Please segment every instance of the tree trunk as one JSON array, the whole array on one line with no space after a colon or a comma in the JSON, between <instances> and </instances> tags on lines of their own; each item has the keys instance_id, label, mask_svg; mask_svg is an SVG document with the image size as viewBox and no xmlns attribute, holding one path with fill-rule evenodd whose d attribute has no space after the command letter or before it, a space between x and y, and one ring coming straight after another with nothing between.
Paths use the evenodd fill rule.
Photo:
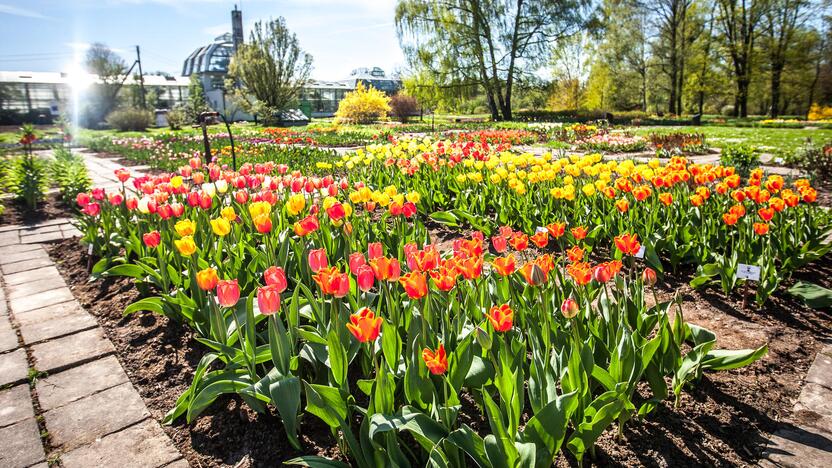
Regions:
<instances>
[{"instance_id":1,"label":"tree trunk","mask_svg":"<svg viewBox=\"0 0 832 468\"><path fill-rule=\"evenodd\" d=\"M737 96L737 108L735 108L735 114L741 118L746 118L748 115L748 91L750 83L750 79L747 77L740 77L737 82L738 91Z\"/></svg>"},{"instance_id":2,"label":"tree trunk","mask_svg":"<svg viewBox=\"0 0 832 468\"><path fill-rule=\"evenodd\" d=\"M772 118L777 117L780 113L780 98L781 78L782 72L784 68L784 64L780 63L774 63L772 66L770 86L771 100L770 115Z\"/></svg>"}]
</instances>

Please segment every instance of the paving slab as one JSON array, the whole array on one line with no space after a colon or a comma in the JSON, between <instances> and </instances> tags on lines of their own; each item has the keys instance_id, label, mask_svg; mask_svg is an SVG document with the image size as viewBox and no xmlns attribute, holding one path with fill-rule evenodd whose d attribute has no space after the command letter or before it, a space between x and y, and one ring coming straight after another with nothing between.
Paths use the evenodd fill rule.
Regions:
<instances>
[{"instance_id":1,"label":"paving slab","mask_svg":"<svg viewBox=\"0 0 832 468\"><path fill-rule=\"evenodd\" d=\"M4 386L8 384L14 384L23 382L28 379L28 371L29 369L26 357L26 353L22 348L17 350L0 355L0 386Z\"/></svg>"},{"instance_id":2,"label":"paving slab","mask_svg":"<svg viewBox=\"0 0 832 468\"><path fill-rule=\"evenodd\" d=\"M832 435L812 429L808 429L798 426L793 426L776 431L771 437L771 441L764 455L764 459L761 463L762 466L771 466L795 468L803 468L812 467L823 468L832 466Z\"/></svg>"},{"instance_id":3,"label":"paving slab","mask_svg":"<svg viewBox=\"0 0 832 468\"><path fill-rule=\"evenodd\" d=\"M20 229L24 227L23 225L8 225L0 227L0 233L2 233L10 231L15 231Z\"/></svg>"},{"instance_id":4,"label":"paving slab","mask_svg":"<svg viewBox=\"0 0 832 468\"><path fill-rule=\"evenodd\" d=\"M39 379L36 384L40 405L43 410L50 410L67 404L90 395L127 382L129 379L115 356L109 356L74 368Z\"/></svg>"},{"instance_id":5,"label":"paving slab","mask_svg":"<svg viewBox=\"0 0 832 468\"><path fill-rule=\"evenodd\" d=\"M7 274L3 277L7 287L29 282L50 278L56 281L61 281L63 280L57 268L51 262L48 266L12 274Z\"/></svg>"},{"instance_id":6,"label":"paving slab","mask_svg":"<svg viewBox=\"0 0 832 468\"><path fill-rule=\"evenodd\" d=\"M13 300L53 289L56 287L56 283L62 287L62 283L57 282L55 277L49 277L14 285L8 286L8 296L10 300Z\"/></svg>"},{"instance_id":7,"label":"paving slab","mask_svg":"<svg viewBox=\"0 0 832 468\"><path fill-rule=\"evenodd\" d=\"M11 468L22 468L31 466L45 460L45 457L37 424L33 417L17 423L8 427L0 428L0 440L2 440L2 450L0 450L0 466Z\"/></svg>"},{"instance_id":8,"label":"paving slab","mask_svg":"<svg viewBox=\"0 0 832 468\"><path fill-rule=\"evenodd\" d=\"M832 387L832 346L827 346L818 353L806 377L805 382L812 383L828 387Z\"/></svg>"},{"instance_id":9,"label":"paving slab","mask_svg":"<svg viewBox=\"0 0 832 468\"><path fill-rule=\"evenodd\" d=\"M98 323L90 314L80 308L75 301L64 303L15 315L24 341L28 345L98 327Z\"/></svg>"},{"instance_id":10,"label":"paving slab","mask_svg":"<svg viewBox=\"0 0 832 468\"><path fill-rule=\"evenodd\" d=\"M93 442L97 439L132 425L149 417L149 413L139 395L132 385L128 382L70 403L43 413L51 437L50 440L55 447L59 447L65 452Z\"/></svg>"},{"instance_id":11,"label":"paving slab","mask_svg":"<svg viewBox=\"0 0 832 468\"><path fill-rule=\"evenodd\" d=\"M0 265L0 270L2 270L3 275L11 275L16 273L23 272L53 265L53 262L48 258L37 258L35 259L28 260L2 265Z\"/></svg>"},{"instance_id":12,"label":"paving slab","mask_svg":"<svg viewBox=\"0 0 832 468\"><path fill-rule=\"evenodd\" d=\"M19 234L22 236L37 234L41 234L53 232L61 230L61 224L52 224L50 225L37 225L27 226L19 230Z\"/></svg>"},{"instance_id":13,"label":"paving slab","mask_svg":"<svg viewBox=\"0 0 832 468\"><path fill-rule=\"evenodd\" d=\"M35 360L35 366L38 371L50 373L57 372L73 366L85 363L112 353L115 351L111 342L105 337L101 328L97 327L92 329L40 343L30 347Z\"/></svg>"},{"instance_id":14,"label":"paving slab","mask_svg":"<svg viewBox=\"0 0 832 468\"><path fill-rule=\"evenodd\" d=\"M4 246L0 247L0 256L4 256L17 253L33 250L38 250L44 248L42 246L30 244L24 245L16 245Z\"/></svg>"},{"instance_id":15,"label":"paving slab","mask_svg":"<svg viewBox=\"0 0 832 468\"><path fill-rule=\"evenodd\" d=\"M82 468L98 466L117 466L121 468L154 468L166 465L182 457L166 435L155 421L149 419L121 431L106 436L92 443L61 455L61 461L64 468Z\"/></svg>"},{"instance_id":16,"label":"paving slab","mask_svg":"<svg viewBox=\"0 0 832 468\"><path fill-rule=\"evenodd\" d=\"M0 286L0 317L6 317L8 314L8 310L5 297L4 288Z\"/></svg>"},{"instance_id":17,"label":"paving slab","mask_svg":"<svg viewBox=\"0 0 832 468\"><path fill-rule=\"evenodd\" d=\"M39 248L30 250L20 251L2 255L0 255L0 265L2 265L40 258L48 258L48 254L40 245Z\"/></svg>"},{"instance_id":18,"label":"paving slab","mask_svg":"<svg viewBox=\"0 0 832 468\"><path fill-rule=\"evenodd\" d=\"M59 229L53 232L29 235L20 235L20 244L36 244L54 241L63 239L63 234Z\"/></svg>"},{"instance_id":19,"label":"paving slab","mask_svg":"<svg viewBox=\"0 0 832 468\"><path fill-rule=\"evenodd\" d=\"M5 427L35 416L31 399L30 389L28 384L23 384L0 391L0 427Z\"/></svg>"},{"instance_id":20,"label":"paving slab","mask_svg":"<svg viewBox=\"0 0 832 468\"><path fill-rule=\"evenodd\" d=\"M0 316L0 353L13 350L19 347L18 339L16 334L7 315Z\"/></svg>"},{"instance_id":21,"label":"paving slab","mask_svg":"<svg viewBox=\"0 0 832 468\"><path fill-rule=\"evenodd\" d=\"M18 231L8 231L6 232L0 233L0 246L8 246L18 244L20 241Z\"/></svg>"},{"instance_id":22,"label":"paving slab","mask_svg":"<svg viewBox=\"0 0 832 468\"><path fill-rule=\"evenodd\" d=\"M56 282L54 289L13 299L9 301L12 312L16 313L24 313L33 310L52 305L70 301L74 299L72 292L66 287L64 281Z\"/></svg>"}]
</instances>

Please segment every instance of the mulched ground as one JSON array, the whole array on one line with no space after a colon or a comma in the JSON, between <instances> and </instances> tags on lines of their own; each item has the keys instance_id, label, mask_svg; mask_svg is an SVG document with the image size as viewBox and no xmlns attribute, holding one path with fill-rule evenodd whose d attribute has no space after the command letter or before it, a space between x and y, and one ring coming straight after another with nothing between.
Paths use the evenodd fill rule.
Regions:
<instances>
[{"instance_id":1,"label":"mulched ground","mask_svg":"<svg viewBox=\"0 0 832 468\"><path fill-rule=\"evenodd\" d=\"M769 355L750 366L732 371L706 374L697 386L683 392L679 408L669 399L645 419L626 424L624 441L616 441L614 427L598 440L596 466L730 466L754 464L765 446L767 434L786 425L785 418L800 419L791 412L805 376L823 339L830 339L832 316L826 312L809 309L781 290L761 309L741 310L741 296L724 297L719 290L694 291L687 286L690 270L668 277L661 287L660 299L669 298L676 290L685 297L684 318L717 332L719 348L748 348L769 342ZM189 384L195 366L205 350L187 328L156 314L142 313L122 318L122 309L139 297L131 282L122 278L88 283L86 254L72 239L50 245L49 251L80 303L98 319L118 351L118 357L155 418L161 419ZM180 420L165 429L192 466L215 467L277 466L281 461L300 455L287 444L279 418L254 413L237 397L223 397L219 399L191 426ZM340 458L335 439L318 419L307 415L300 426L305 453ZM832 259L829 255L795 275L795 279L805 279L832 288ZM475 427L486 425L475 403L463 394L463 419ZM566 454L557 460L557 466L576 466L576 461Z\"/></svg>"},{"instance_id":2,"label":"mulched ground","mask_svg":"<svg viewBox=\"0 0 832 468\"><path fill-rule=\"evenodd\" d=\"M40 202L37 210L33 211L27 210L24 204L13 199L5 199L1 202L5 206L5 210L0 217L0 226L13 225L35 224L54 219L71 216L72 214L70 207L66 206L60 198L59 194L55 193L47 195L44 201Z\"/></svg>"}]
</instances>

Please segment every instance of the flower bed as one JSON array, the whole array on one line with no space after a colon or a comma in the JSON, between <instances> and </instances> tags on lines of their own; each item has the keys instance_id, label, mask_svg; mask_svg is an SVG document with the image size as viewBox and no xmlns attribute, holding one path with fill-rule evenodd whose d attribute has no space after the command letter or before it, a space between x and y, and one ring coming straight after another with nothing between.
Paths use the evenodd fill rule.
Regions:
<instances>
[{"instance_id":1,"label":"flower bed","mask_svg":"<svg viewBox=\"0 0 832 468\"><path fill-rule=\"evenodd\" d=\"M622 432L635 415L648 416L671 394L676 399L707 370L727 370L750 364L767 353L766 345L737 351L717 351L715 334L686 320L681 298L659 299L655 285L665 265L704 264L692 282L699 287L718 276L727 292L737 284L737 262L759 262L763 272L757 296L762 303L787 274L829 250L822 241L829 219L811 205L814 190L803 181L788 190L782 179L757 172L745 183L728 168L692 164L677 158L666 165L605 162L594 156L561 160L493 151L487 144L404 139L388 145L373 145L339 162L350 178L312 177L279 164L246 164L236 173L194 160L175 174L137 179L119 195L96 191L80 198L84 238L102 258L93 269L95 276L130 276L147 296L126 308L125 314L147 309L186 324L209 350L200 360L191 383L164 419L195 421L220 395L235 394L255 412L277 411L290 444L300 448L300 421L316 417L340 435L343 456L356 466L372 466L390 460L423 463L429 457L440 457L457 466L472 463L490 466L494 457L547 467L563 449L580 460L594 451L595 442L614 422ZM469 223L479 230L438 248L427 225L436 222L453 227ZM471 426L463 402L473 400L484 414L483 425ZM294 463L318 463L320 459L305 457Z\"/></svg>"},{"instance_id":2,"label":"flower bed","mask_svg":"<svg viewBox=\"0 0 832 468\"><path fill-rule=\"evenodd\" d=\"M599 133L578 141L577 146L579 150L598 152L618 153L639 152L647 149L647 142L643 137L630 135L622 133Z\"/></svg>"}]
</instances>

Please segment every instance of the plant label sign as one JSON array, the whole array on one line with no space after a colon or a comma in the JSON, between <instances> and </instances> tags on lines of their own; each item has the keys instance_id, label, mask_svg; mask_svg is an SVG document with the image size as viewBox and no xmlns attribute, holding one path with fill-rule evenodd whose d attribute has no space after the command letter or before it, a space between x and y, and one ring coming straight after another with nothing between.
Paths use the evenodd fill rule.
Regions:
<instances>
[{"instance_id":1,"label":"plant label sign","mask_svg":"<svg viewBox=\"0 0 832 468\"><path fill-rule=\"evenodd\" d=\"M737 277L739 279L744 279L754 281L760 281L761 270L759 266L743 264L738 264Z\"/></svg>"},{"instance_id":2,"label":"plant label sign","mask_svg":"<svg viewBox=\"0 0 832 468\"><path fill-rule=\"evenodd\" d=\"M636 258L644 258L646 247L643 245L642 245L635 255Z\"/></svg>"},{"instance_id":3,"label":"plant label sign","mask_svg":"<svg viewBox=\"0 0 832 468\"><path fill-rule=\"evenodd\" d=\"M548 232L548 229L544 227L540 226L538 226L537 228L536 226L536 231L534 232L539 233L544 232Z\"/></svg>"}]
</instances>

